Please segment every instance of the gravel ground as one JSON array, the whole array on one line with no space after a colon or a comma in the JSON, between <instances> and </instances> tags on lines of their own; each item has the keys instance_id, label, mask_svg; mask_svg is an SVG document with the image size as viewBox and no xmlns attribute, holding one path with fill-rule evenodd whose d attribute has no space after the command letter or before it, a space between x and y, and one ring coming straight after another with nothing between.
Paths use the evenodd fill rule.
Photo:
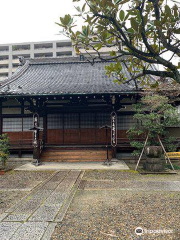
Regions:
<instances>
[{"instance_id":1,"label":"gravel ground","mask_svg":"<svg viewBox=\"0 0 180 240\"><path fill-rule=\"evenodd\" d=\"M25 196L29 193L25 191L17 191L19 192L15 191L0 191L0 214L1 214L6 210L14 205Z\"/></svg>"},{"instance_id":2,"label":"gravel ground","mask_svg":"<svg viewBox=\"0 0 180 240\"><path fill-rule=\"evenodd\" d=\"M89 184L88 190L79 189L62 223L57 226L52 236L51 240L107 240L111 239L128 240L157 240L161 239L166 240L180 240L180 206L179 202L180 198L180 192L154 191L132 191L119 189L118 183L122 180L130 182L130 180L138 179L144 181L166 181L168 177L168 181L176 181L180 178L179 174L175 175L142 175L133 172L107 171L86 171L83 179L86 183L92 181L93 185ZM144 234L138 237L135 233L136 227L141 227L148 230L171 230L174 232L170 234ZM104 180L104 189L96 189L95 183L102 185ZM114 185L112 189L108 188L111 184Z\"/></svg>"},{"instance_id":3,"label":"gravel ground","mask_svg":"<svg viewBox=\"0 0 180 240\"><path fill-rule=\"evenodd\" d=\"M15 203L19 201L25 196L35 187L46 179L51 176L52 172L34 172L10 171L12 172L7 172L4 176L0 175L0 214L12 206L16 204Z\"/></svg>"},{"instance_id":4,"label":"gravel ground","mask_svg":"<svg viewBox=\"0 0 180 240\"><path fill-rule=\"evenodd\" d=\"M0 176L0 189L15 189L22 188L20 189L27 188L31 188L45 180L54 172L47 171L49 172L31 171L10 171L12 172L8 172L4 175Z\"/></svg>"},{"instance_id":5,"label":"gravel ground","mask_svg":"<svg viewBox=\"0 0 180 240\"><path fill-rule=\"evenodd\" d=\"M91 170L87 171L86 170L83 180L89 180L87 181L96 180L103 180L122 181L129 180L134 181L132 180L143 181L180 181L180 172L178 169L178 174L152 174L142 175L137 172L138 171L131 170L127 170L121 171L123 170L117 171L108 170L90 171Z\"/></svg>"}]
</instances>

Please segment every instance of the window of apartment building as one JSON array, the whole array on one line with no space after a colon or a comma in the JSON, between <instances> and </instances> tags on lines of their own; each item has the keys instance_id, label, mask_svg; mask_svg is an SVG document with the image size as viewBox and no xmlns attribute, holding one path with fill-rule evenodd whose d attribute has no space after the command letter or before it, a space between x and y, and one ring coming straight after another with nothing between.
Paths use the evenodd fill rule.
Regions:
<instances>
[{"instance_id":1,"label":"window of apartment building","mask_svg":"<svg viewBox=\"0 0 180 240\"><path fill-rule=\"evenodd\" d=\"M72 42L70 40L69 42L67 41L65 42L60 42L56 43L56 47L59 48L72 46Z\"/></svg>"},{"instance_id":2,"label":"window of apartment building","mask_svg":"<svg viewBox=\"0 0 180 240\"><path fill-rule=\"evenodd\" d=\"M64 56L68 56L72 55L72 51L69 51L65 52L57 52L56 55L57 57Z\"/></svg>"},{"instance_id":3,"label":"window of apartment building","mask_svg":"<svg viewBox=\"0 0 180 240\"><path fill-rule=\"evenodd\" d=\"M53 47L53 44L51 43L43 43L41 44L34 44L34 49L48 49Z\"/></svg>"},{"instance_id":4,"label":"window of apartment building","mask_svg":"<svg viewBox=\"0 0 180 240\"><path fill-rule=\"evenodd\" d=\"M0 81L3 80L8 77L8 73L3 74L5 73L0 73Z\"/></svg>"},{"instance_id":5,"label":"window of apartment building","mask_svg":"<svg viewBox=\"0 0 180 240\"><path fill-rule=\"evenodd\" d=\"M30 44L25 44L27 45L13 45L12 48L13 51L17 51L26 50L30 50Z\"/></svg>"},{"instance_id":6,"label":"window of apartment building","mask_svg":"<svg viewBox=\"0 0 180 240\"><path fill-rule=\"evenodd\" d=\"M4 69L8 68L8 64L1 64L1 61L0 64L0 69L3 69L6 68Z\"/></svg>"},{"instance_id":7,"label":"window of apartment building","mask_svg":"<svg viewBox=\"0 0 180 240\"><path fill-rule=\"evenodd\" d=\"M9 46L0 46L0 51L3 51L1 52L5 51L9 51Z\"/></svg>"},{"instance_id":8,"label":"window of apartment building","mask_svg":"<svg viewBox=\"0 0 180 240\"><path fill-rule=\"evenodd\" d=\"M21 54L21 56L27 59L30 58L30 54ZM19 59L19 55L13 55L13 60Z\"/></svg>"},{"instance_id":9,"label":"window of apartment building","mask_svg":"<svg viewBox=\"0 0 180 240\"><path fill-rule=\"evenodd\" d=\"M9 56L0 56L0 61L9 60Z\"/></svg>"},{"instance_id":10,"label":"window of apartment building","mask_svg":"<svg viewBox=\"0 0 180 240\"><path fill-rule=\"evenodd\" d=\"M53 57L53 53L36 53L38 54L34 54L35 59L36 58L40 58Z\"/></svg>"}]
</instances>

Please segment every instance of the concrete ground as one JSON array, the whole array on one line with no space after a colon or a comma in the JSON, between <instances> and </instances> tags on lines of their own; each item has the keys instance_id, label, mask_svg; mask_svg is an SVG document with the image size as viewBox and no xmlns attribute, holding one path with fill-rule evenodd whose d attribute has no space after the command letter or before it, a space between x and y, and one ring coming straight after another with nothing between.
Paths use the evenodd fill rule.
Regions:
<instances>
[{"instance_id":1,"label":"concrete ground","mask_svg":"<svg viewBox=\"0 0 180 240\"><path fill-rule=\"evenodd\" d=\"M74 162L76 163L68 162L63 162L59 163L51 162L44 162L40 164L42 165L36 166L31 163L28 163L16 168L15 170L21 171L32 171L55 170L97 170L128 170L129 168L125 162L121 160L122 161L118 160L117 162L112 162L111 165L107 165L102 162Z\"/></svg>"},{"instance_id":2,"label":"concrete ground","mask_svg":"<svg viewBox=\"0 0 180 240\"><path fill-rule=\"evenodd\" d=\"M143 175L131 170L125 170L121 171L120 170L71 170L46 171L13 171L0 177L0 240L61 240L105 240L111 239L140 240L158 239L168 240L172 239L176 240L180 239L180 206L179 202L180 198L180 173L173 175ZM141 236L135 233L136 227L141 227L144 232ZM160 232L152 232L157 229Z\"/></svg>"}]
</instances>

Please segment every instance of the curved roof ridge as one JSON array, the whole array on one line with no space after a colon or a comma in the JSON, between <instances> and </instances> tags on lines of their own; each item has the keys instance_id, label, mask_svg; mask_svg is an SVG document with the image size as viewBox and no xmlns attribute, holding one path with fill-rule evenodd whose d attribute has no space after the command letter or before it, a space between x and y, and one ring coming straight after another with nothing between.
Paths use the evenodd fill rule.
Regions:
<instances>
[{"instance_id":1,"label":"curved roof ridge","mask_svg":"<svg viewBox=\"0 0 180 240\"><path fill-rule=\"evenodd\" d=\"M89 58L85 58L83 61L78 58L80 57L63 57L59 58L43 58L29 59L30 65L44 65L48 64L46 65L53 64L83 64L87 63L92 64ZM101 63L108 62L112 62L112 60L107 60L109 59L102 60L98 59L93 62L95 63ZM113 61L114 63L114 60Z\"/></svg>"},{"instance_id":2,"label":"curved roof ridge","mask_svg":"<svg viewBox=\"0 0 180 240\"><path fill-rule=\"evenodd\" d=\"M1 84L3 85L0 85L0 88L2 88L6 86L14 81L18 78L23 74L24 74L24 73L29 67L29 60L26 60L25 64L21 67L19 67L16 71L11 77L4 81L5 82Z\"/></svg>"}]
</instances>

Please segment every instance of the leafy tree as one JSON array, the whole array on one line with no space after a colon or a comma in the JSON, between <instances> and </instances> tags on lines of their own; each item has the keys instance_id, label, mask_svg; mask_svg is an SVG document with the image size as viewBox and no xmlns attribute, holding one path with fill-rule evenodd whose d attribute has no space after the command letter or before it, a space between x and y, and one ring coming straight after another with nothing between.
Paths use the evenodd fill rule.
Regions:
<instances>
[{"instance_id":1,"label":"leafy tree","mask_svg":"<svg viewBox=\"0 0 180 240\"><path fill-rule=\"evenodd\" d=\"M180 83L180 63L179 59L180 55L180 4L175 0L71 0L79 3L76 7L77 15L72 16L68 14L60 18L59 26L63 27L63 34L71 38L75 46L76 52L80 54L80 45L91 58L91 63L95 62L97 57L104 60L114 60L115 62L106 66L107 74L114 74L119 82L124 82L137 81L142 85L147 84L153 87L158 86L158 78L155 84L150 82L148 75L153 75L159 77L168 77ZM100 51L104 45L110 49L108 57L104 58ZM84 25L81 30L76 30L76 20L82 19ZM125 66L131 75L130 79L127 79L121 70ZM149 66L153 64L159 66L159 71ZM97 54L96 58L89 50L93 50ZM117 51L112 50L112 47L115 47ZM173 60L176 56L176 61Z\"/></svg>"},{"instance_id":2,"label":"leafy tree","mask_svg":"<svg viewBox=\"0 0 180 240\"><path fill-rule=\"evenodd\" d=\"M128 136L131 142L131 145L136 149L133 153L134 156L139 155L142 150L147 133L148 135L148 145L160 145L157 137L159 136L162 137L164 145L167 151L175 151L177 147L175 143L175 138L170 136L168 130L167 132L167 127L180 126L180 122L179 115L176 108L169 103L169 99L165 96L158 95L157 93L153 95L146 95L142 97L141 102L135 105L134 106L135 113L133 117L137 120L137 123L128 130Z\"/></svg>"},{"instance_id":3,"label":"leafy tree","mask_svg":"<svg viewBox=\"0 0 180 240\"><path fill-rule=\"evenodd\" d=\"M5 169L6 167L6 163L8 159L10 154L9 149L9 138L7 134L3 134L1 135L0 136L0 156L2 164L2 168Z\"/></svg>"}]
</instances>

